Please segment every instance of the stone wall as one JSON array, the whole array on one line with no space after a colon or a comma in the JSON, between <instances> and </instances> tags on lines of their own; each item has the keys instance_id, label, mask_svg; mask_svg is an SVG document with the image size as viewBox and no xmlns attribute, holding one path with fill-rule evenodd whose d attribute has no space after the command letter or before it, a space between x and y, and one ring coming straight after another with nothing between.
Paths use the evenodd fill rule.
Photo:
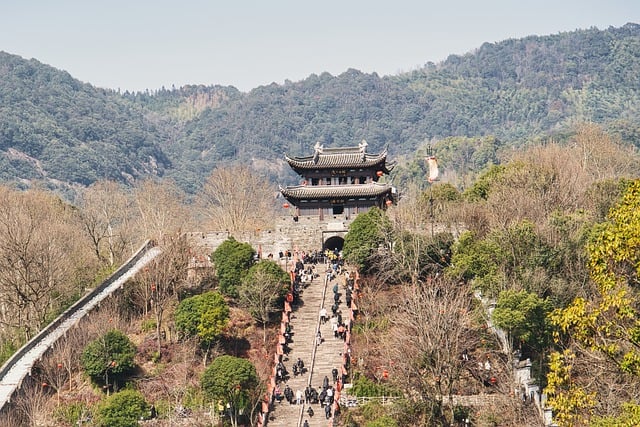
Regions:
<instances>
[{"instance_id":1,"label":"stone wall","mask_svg":"<svg viewBox=\"0 0 640 427\"><path fill-rule=\"evenodd\" d=\"M296 222L291 216L284 216L277 219L272 229L239 232L215 231L186 233L191 245L194 261L207 264L209 255L222 243L232 235L237 241L249 243L265 259L270 253L277 259L279 252L298 251L312 252L316 250L321 251L325 242L332 237L344 238L352 220L348 220L341 216L337 216L321 221L317 217L309 216L300 216Z\"/></svg>"}]
</instances>

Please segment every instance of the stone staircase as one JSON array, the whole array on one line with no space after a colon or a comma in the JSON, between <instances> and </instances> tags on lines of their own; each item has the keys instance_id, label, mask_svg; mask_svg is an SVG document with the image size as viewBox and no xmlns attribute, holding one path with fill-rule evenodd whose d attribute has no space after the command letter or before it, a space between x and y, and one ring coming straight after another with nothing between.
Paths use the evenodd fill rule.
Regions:
<instances>
[{"instance_id":1,"label":"stone staircase","mask_svg":"<svg viewBox=\"0 0 640 427\"><path fill-rule=\"evenodd\" d=\"M334 337L330 321L320 326L319 317L320 309L324 304L331 318L331 306L334 302L332 287L338 282L341 291L344 296L343 277L327 281L323 269L328 267L319 263L315 270L321 275L304 288L300 300L292 305L290 323L293 329L293 341L289 346L291 350L288 355L284 355L284 363L290 375L289 379L285 382L280 383L280 388L284 390L285 385L289 385L294 394L299 390L303 393L308 384L321 392L323 380L326 375L332 385L332 371L333 367L340 369L342 361L342 354L345 348L344 340ZM320 404L290 404L285 400L275 403L266 424L270 427L289 427L302 426L306 419L310 427L319 426L334 426L333 414L328 420L323 409ZM293 376L293 364L299 357L303 360L307 370L303 375ZM344 316L348 316L343 295L339 304ZM324 341L316 346L316 334L319 329ZM309 416L307 411L310 405L314 412L313 418Z\"/></svg>"}]
</instances>

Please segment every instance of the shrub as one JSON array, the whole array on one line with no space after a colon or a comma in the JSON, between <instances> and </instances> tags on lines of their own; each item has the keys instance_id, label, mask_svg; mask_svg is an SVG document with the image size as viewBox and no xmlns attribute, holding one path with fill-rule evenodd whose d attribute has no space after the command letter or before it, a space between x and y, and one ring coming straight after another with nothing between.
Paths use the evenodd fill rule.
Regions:
<instances>
[{"instance_id":1,"label":"shrub","mask_svg":"<svg viewBox=\"0 0 640 427\"><path fill-rule=\"evenodd\" d=\"M211 257L214 263L219 284L220 292L228 296L237 297L237 285L241 283L242 279L253 263L255 252L250 244L238 242L231 236L215 250Z\"/></svg>"},{"instance_id":2,"label":"shrub","mask_svg":"<svg viewBox=\"0 0 640 427\"><path fill-rule=\"evenodd\" d=\"M136 365L134 359L136 352L136 347L125 334L115 329L108 332L104 335L89 343L85 348L81 357L81 362L84 370L91 378L94 382L103 384L108 389L110 385L110 378L114 385L133 371Z\"/></svg>"},{"instance_id":3,"label":"shrub","mask_svg":"<svg viewBox=\"0 0 640 427\"><path fill-rule=\"evenodd\" d=\"M134 427L138 426L138 421L149 416L149 406L144 397L140 392L133 390L124 390L108 397L99 407L97 412L98 426L110 427L114 426L123 427Z\"/></svg>"},{"instance_id":4,"label":"shrub","mask_svg":"<svg viewBox=\"0 0 640 427\"><path fill-rule=\"evenodd\" d=\"M180 302L175 312L175 321L176 329L187 336L196 336L201 339L203 343L210 343L216 339L223 331L228 322L230 312L228 307L222 296L217 292L206 292L208 293L187 298Z\"/></svg>"}]
</instances>

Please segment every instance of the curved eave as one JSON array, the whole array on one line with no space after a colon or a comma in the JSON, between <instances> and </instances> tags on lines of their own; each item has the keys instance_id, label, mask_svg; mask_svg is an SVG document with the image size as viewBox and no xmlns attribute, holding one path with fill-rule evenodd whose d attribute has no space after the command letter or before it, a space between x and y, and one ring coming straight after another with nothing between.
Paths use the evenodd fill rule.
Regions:
<instances>
[{"instance_id":1,"label":"curved eave","mask_svg":"<svg viewBox=\"0 0 640 427\"><path fill-rule=\"evenodd\" d=\"M353 185L335 185L313 186L297 185L299 186L289 186L284 188L280 187L280 191L287 200L321 200L335 198L369 198L382 196L393 191L391 184L369 183L371 184Z\"/></svg>"},{"instance_id":2,"label":"curved eave","mask_svg":"<svg viewBox=\"0 0 640 427\"><path fill-rule=\"evenodd\" d=\"M322 153L316 156L296 157L290 157L285 154L285 159L292 168L298 170L313 170L343 168L371 168L380 164L384 165L386 161L387 149L378 154L371 154L358 152L342 151L332 151L326 150Z\"/></svg>"}]
</instances>

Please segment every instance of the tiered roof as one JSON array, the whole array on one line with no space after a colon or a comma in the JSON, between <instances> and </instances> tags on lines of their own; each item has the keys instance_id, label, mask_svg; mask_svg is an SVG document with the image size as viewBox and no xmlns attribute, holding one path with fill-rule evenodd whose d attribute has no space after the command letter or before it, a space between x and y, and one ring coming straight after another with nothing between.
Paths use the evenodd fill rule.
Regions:
<instances>
[{"instance_id":1,"label":"tiered roof","mask_svg":"<svg viewBox=\"0 0 640 427\"><path fill-rule=\"evenodd\" d=\"M358 147L325 148L318 143L315 146L315 151L313 155L300 157L294 157L284 156L291 167L299 173L306 170L341 169L363 169L376 168L387 174L393 169L394 163L386 164L387 149L385 148L381 153L375 154L370 154L366 152L367 143L363 140Z\"/></svg>"}]
</instances>

